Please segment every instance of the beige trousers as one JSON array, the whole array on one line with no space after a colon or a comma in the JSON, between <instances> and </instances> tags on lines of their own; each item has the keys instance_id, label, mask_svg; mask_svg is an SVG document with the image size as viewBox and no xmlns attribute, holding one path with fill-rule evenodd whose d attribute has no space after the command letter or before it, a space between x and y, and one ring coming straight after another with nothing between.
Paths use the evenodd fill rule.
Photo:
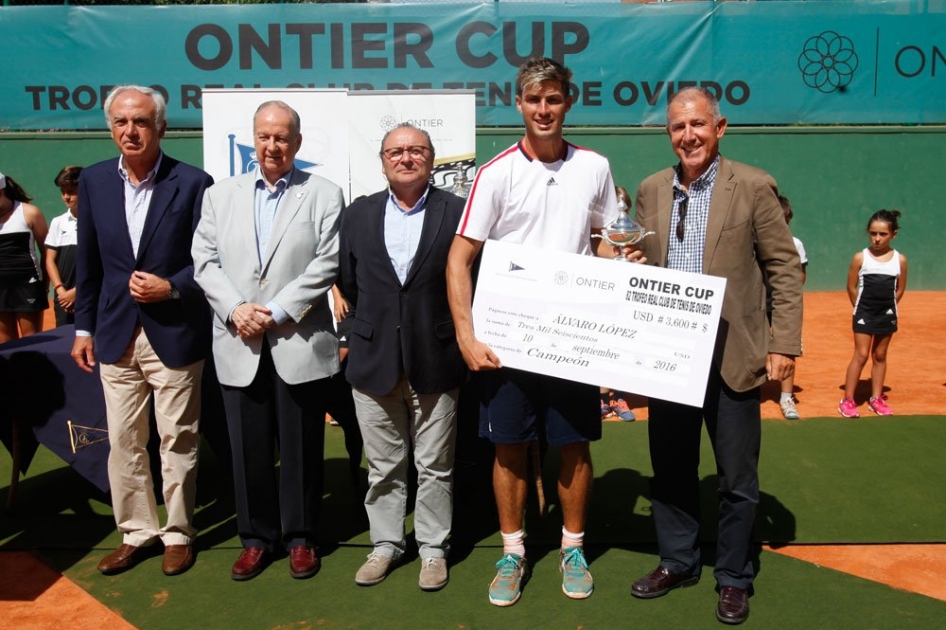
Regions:
<instances>
[{"instance_id":1,"label":"beige trousers","mask_svg":"<svg viewBox=\"0 0 946 630\"><path fill-rule=\"evenodd\" d=\"M443 393L421 394L414 390L404 374L391 392L381 397L353 388L352 392L367 459L369 488L364 501L370 525L370 536L376 553L398 559L406 552L405 523L409 509L408 466L412 453L417 475L417 488L414 506L414 531L420 557L445 557L448 553L453 511L453 472L457 427L456 421L458 388Z\"/></svg>"},{"instance_id":2,"label":"beige trousers","mask_svg":"<svg viewBox=\"0 0 946 630\"><path fill-rule=\"evenodd\" d=\"M114 515L125 544L145 547L160 537L165 545L192 543L196 533L192 520L195 502L199 439L200 387L203 361L179 368L166 368L154 351L143 329L139 327L121 359L113 364L99 364L104 394L110 447L108 469ZM160 440L160 452L163 489L167 518L165 527L160 527L147 446L149 435L150 401L153 392L157 430Z\"/></svg>"}]
</instances>

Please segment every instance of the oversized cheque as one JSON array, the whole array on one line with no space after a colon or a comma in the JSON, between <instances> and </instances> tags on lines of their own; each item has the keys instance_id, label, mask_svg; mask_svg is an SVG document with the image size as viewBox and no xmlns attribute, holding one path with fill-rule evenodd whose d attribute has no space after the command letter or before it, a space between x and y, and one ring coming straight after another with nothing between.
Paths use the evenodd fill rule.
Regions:
<instances>
[{"instance_id":1,"label":"oversized cheque","mask_svg":"<svg viewBox=\"0 0 946 630\"><path fill-rule=\"evenodd\" d=\"M487 240L484 245L473 305L474 328L478 339L490 346L506 366L696 406L702 405L719 322L726 281L722 278Z\"/></svg>"}]
</instances>

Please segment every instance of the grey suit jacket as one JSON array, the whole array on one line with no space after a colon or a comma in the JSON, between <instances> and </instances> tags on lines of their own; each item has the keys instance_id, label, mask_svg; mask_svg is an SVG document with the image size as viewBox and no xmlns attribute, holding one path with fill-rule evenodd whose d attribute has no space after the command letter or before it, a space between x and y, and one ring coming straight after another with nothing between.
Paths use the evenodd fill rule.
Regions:
<instances>
[{"instance_id":1,"label":"grey suit jacket","mask_svg":"<svg viewBox=\"0 0 946 630\"><path fill-rule=\"evenodd\" d=\"M794 356L801 355L802 299L803 276L800 261L778 200L776 181L763 170L721 158L710 204L703 258L703 273L726 278L727 282L714 361L727 385L737 391L745 391L760 385L766 379L765 362L768 352ZM666 266L671 229L674 169L668 168L644 180L638 188L636 214L638 221L656 234L643 240L642 247L650 265ZM773 307L771 333L766 316L763 268L768 272L773 291Z\"/></svg>"},{"instance_id":2,"label":"grey suit jacket","mask_svg":"<svg viewBox=\"0 0 946 630\"><path fill-rule=\"evenodd\" d=\"M208 188L204 196L201 219L193 240L194 277L205 293L213 311L213 350L219 381L225 385L243 387L251 383L258 369L262 336L242 340L228 321L229 313L242 302L266 303L273 301L290 315L286 322L266 332L277 374L286 383L297 384L333 375L339 371L338 350L327 294L336 279L338 267L338 223L344 201L341 189L326 179L295 169L280 202L264 259L259 261L254 212L255 177L251 173L230 178Z\"/></svg>"}]
</instances>

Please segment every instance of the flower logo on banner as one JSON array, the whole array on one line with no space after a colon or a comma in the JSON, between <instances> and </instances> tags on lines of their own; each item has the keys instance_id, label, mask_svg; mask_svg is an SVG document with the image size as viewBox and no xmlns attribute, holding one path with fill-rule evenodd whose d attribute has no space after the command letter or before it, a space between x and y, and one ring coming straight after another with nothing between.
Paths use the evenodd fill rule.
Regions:
<instances>
[{"instance_id":1,"label":"flower logo on banner","mask_svg":"<svg viewBox=\"0 0 946 630\"><path fill-rule=\"evenodd\" d=\"M383 131L388 132L395 128L399 124L395 116L389 115L385 115L380 119L379 124Z\"/></svg>"},{"instance_id":2,"label":"flower logo on banner","mask_svg":"<svg viewBox=\"0 0 946 630\"><path fill-rule=\"evenodd\" d=\"M798 59L798 67L807 86L828 94L837 90L844 91L851 81L858 66L858 58L851 39L832 31L827 31L811 37L805 42L803 50Z\"/></svg>"}]
</instances>

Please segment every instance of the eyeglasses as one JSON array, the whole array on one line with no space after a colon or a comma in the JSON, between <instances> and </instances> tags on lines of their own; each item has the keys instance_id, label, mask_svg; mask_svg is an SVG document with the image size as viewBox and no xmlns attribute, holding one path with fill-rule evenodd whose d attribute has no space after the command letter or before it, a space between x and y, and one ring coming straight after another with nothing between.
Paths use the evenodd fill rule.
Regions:
<instances>
[{"instance_id":1,"label":"eyeglasses","mask_svg":"<svg viewBox=\"0 0 946 630\"><path fill-rule=\"evenodd\" d=\"M413 159L418 160L425 159L427 152L432 150L428 147L424 146L410 146L406 147L399 147L386 149L382 151L382 155L391 162L397 162L402 158L405 152Z\"/></svg>"},{"instance_id":2,"label":"eyeglasses","mask_svg":"<svg viewBox=\"0 0 946 630\"><path fill-rule=\"evenodd\" d=\"M688 201L689 197L683 197L678 204L678 221L676 227L676 236L679 241L683 241L685 234L685 227Z\"/></svg>"}]
</instances>

